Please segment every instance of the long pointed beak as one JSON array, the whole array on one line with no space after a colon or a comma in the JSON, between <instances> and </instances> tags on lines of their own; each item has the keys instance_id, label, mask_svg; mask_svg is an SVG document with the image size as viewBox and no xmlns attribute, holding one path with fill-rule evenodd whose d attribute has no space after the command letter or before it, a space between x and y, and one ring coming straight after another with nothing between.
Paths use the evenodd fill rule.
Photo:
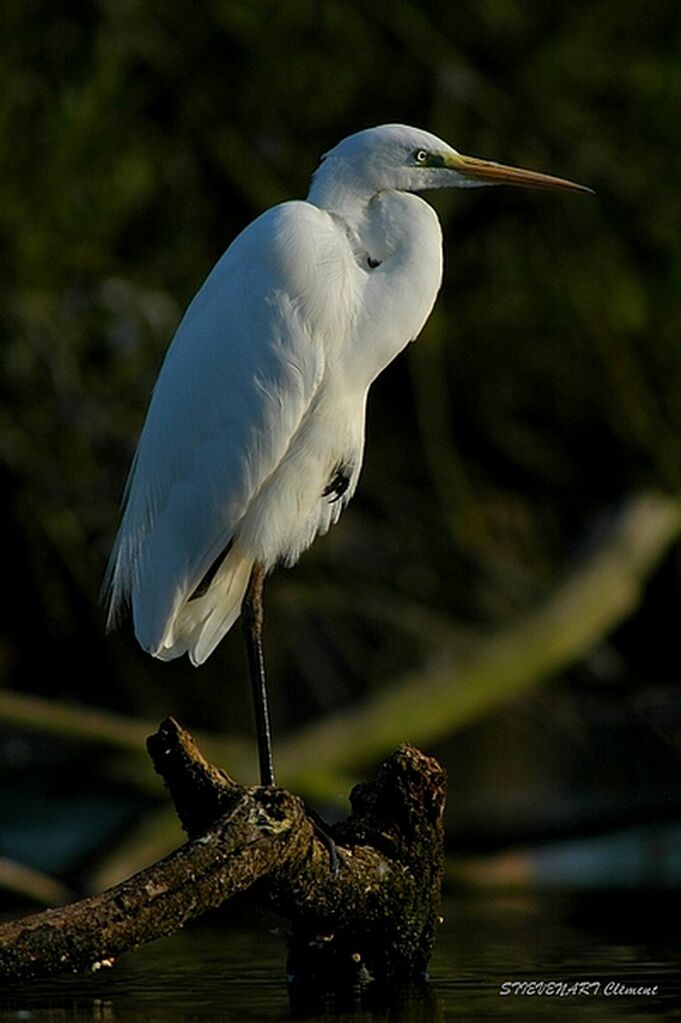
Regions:
<instances>
[{"instance_id":1,"label":"long pointed beak","mask_svg":"<svg viewBox=\"0 0 681 1023\"><path fill-rule=\"evenodd\" d=\"M576 191L594 194L592 189L565 179L529 170L509 166L460 154L448 154L445 158L445 164L464 177L485 184L505 184L514 186L541 189Z\"/></svg>"}]
</instances>

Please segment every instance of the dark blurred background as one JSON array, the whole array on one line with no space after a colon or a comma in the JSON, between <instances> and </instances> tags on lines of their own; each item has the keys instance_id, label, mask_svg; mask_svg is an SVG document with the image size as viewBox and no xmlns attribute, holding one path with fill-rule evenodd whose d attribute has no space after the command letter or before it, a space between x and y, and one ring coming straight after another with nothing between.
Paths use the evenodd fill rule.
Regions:
<instances>
[{"instance_id":1,"label":"dark blurred background","mask_svg":"<svg viewBox=\"0 0 681 1023\"><path fill-rule=\"evenodd\" d=\"M594 187L595 197L487 189L431 195L445 228L446 272L438 307L422 337L380 377L371 394L365 467L356 498L336 529L268 585L266 639L277 737L335 714L448 655L454 664L552 599L557 586L606 547L618 515L643 503L642 519L681 490L681 360L679 158L681 151L681 8L675 0L562 0L549 5L513 0L365 3L350 0L215 2L124 0L62 4L24 0L2 7L0 209L3 267L0 445L6 598L0 633L1 698L20 693L36 716L0 702L0 761L5 779L0 838L7 856L71 881L96 870L99 845L127 841L156 804L120 751L58 715L87 705L154 723L171 712L190 727L251 737L250 703L240 633L234 629L204 668L154 662L137 648L128 628L107 637L97 594L115 530L123 484L158 367L183 309L228 242L267 205L304 194L320 155L344 136L368 125L397 121L428 128L464 152L565 176ZM563 663L504 687L498 701L421 741L450 767L450 849L461 854L576 841L593 852L572 877L610 871L611 839L634 843L613 862L635 882L680 879L681 702L678 684L679 526L671 526L609 623Z\"/></svg>"}]
</instances>

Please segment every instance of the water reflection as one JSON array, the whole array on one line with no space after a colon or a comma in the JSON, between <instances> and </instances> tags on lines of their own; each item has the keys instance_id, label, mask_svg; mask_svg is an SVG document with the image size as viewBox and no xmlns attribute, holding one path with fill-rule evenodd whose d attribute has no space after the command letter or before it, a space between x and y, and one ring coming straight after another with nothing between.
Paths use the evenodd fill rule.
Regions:
<instances>
[{"instance_id":1,"label":"water reflection","mask_svg":"<svg viewBox=\"0 0 681 1023\"><path fill-rule=\"evenodd\" d=\"M67 977L3 991L0 995L0 1020L29 1020L44 1023L148 1021L155 1023L230 1021L344 1020L348 1023L375 1023L380 1020L428 1023L444 1020L576 1018L603 1021L677 1018L681 1003L681 984L677 966L681 944L675 931L681 900L678 895L626 894L618 895L492 897L478 894L449 898L445 904L445 921L439 933L429 983L402 990L377 990L333 996L302 990L288 991L284 975L285 944L264 919L241 920L216 918L123 958L110 973L86 977ZM632 988L655 988L655 993L631 994Z\"/></svg>"}]
</instances>

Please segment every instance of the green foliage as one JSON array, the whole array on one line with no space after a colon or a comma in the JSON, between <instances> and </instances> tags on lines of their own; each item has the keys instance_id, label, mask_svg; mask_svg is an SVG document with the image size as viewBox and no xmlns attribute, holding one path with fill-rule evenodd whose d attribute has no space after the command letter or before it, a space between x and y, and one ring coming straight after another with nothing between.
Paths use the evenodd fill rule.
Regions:
<instances>
[{"instance_id":1,"label":"green foliage","mask_svg":"<svg viewBox=\"0 0 681 1023\"><path fill-rule=\"evenodd\" d=\"M672 0L539 4L513 0L465 0L461 3L257 2L105 0L64 5L29 0L3 8L0 68L0 236L4 252L0 434L11 609L3 620L2 653L11 684L89 696L97 675L97 701L143 713L187 710L193 718L226 724L235 706L223 696L222 675L241 671L237 637L205 667L199 693L188 665L159 666L137 653L129 637L105 638L96 595L116 524L118 498L159 362L183 307L229 240L266 205L303 193L320 154L348 132L381 121L401 121L432 129L465 152L557 173L594 186L596 198L487 190L434 197L445 224L447 270L440 303L424 337L377 382L371 402L367 461L358 496L339 528L269 587L268 647L291 721L346 699L421 657L429 637L417 640L409 624L413 604L474 625L504 618L550 584L588 521L636 486L656 485L678 492L681 482L679 247L675 167L681 147L681 8ZM394 611L390 627L374 611L386 592Z\"/></svg>"}]
</instances>

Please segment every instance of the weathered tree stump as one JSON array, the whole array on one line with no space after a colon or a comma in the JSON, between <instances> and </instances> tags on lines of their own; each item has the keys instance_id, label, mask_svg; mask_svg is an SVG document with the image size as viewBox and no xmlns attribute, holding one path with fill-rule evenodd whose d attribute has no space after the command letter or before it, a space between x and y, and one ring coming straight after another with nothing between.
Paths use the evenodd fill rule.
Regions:
<instances>
[{"instance_id":1,"label":"weathered tree stump","mask_svg":"<svg viewBox=\"0 0 681 1023\"><path fill-rule=\"evenodd\" d=\"M350 797L351 815L327 831L337 846L339 861L334 870L327 840L307 814L301 800L283 789L241 786L203 758L189 733L169 718L146 743L155 768L165 781L189 841L169 856L99 895L6 924L0 928L0 978L20 980L111 965L120 954L179 929L188 921L244 890L259 904L273 909L291 921L288 972L290 978L309 979L336 987L365 980L415 979L426 975L438 913L443 864L444 772L437 762L405 744L385 762L372 782L356 786Z\"/></svg>"}]
</instances>

